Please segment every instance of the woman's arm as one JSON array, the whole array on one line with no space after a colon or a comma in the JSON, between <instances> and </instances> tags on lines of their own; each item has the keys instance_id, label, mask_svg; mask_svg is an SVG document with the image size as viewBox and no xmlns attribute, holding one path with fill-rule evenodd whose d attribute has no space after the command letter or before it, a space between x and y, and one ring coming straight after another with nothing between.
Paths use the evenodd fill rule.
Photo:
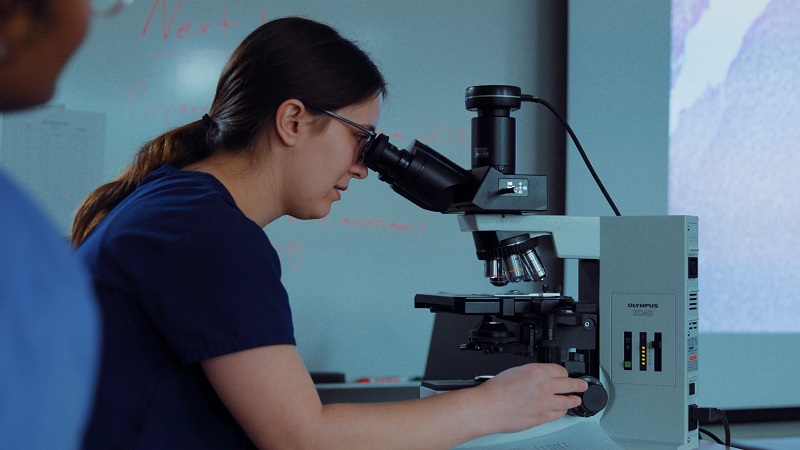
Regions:
<instances>
[{"instance_id":1,"label":"woman's arm","mask_svg":"<svg viewBox=\"0 0 800 450\"><path fill-rule=\"evenodd\" d=\"M579 397L559 394L585 391L585 381L569 378L564 367L552 364L529 364L508 370L479 386L423 399L392 403L322 405L310 376L295 347L288 345L276 345L243 351L202 361L202 366L221 399L254 442L260 448L381 448L424 449L449 448L486 434L519 431L560 418L567 410L580 404Z\"/></svg>"}]
</instances>

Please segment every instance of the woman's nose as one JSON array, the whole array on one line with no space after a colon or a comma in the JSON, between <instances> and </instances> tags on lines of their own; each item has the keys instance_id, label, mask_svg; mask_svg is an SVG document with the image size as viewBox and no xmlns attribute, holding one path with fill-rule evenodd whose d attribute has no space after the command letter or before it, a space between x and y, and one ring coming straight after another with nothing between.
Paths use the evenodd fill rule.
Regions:
<instances>
[{"instance_id":1,"label":"woman's nose","mask_svg":"<svg viewBox=\"0 0 800 450\"><path fill-rule=\"evenodd\" d=\"M364 160L360 160L355 163L352 171L354 178L363 179L368 176L368 169Z\"/></svg>"}]
</instances>

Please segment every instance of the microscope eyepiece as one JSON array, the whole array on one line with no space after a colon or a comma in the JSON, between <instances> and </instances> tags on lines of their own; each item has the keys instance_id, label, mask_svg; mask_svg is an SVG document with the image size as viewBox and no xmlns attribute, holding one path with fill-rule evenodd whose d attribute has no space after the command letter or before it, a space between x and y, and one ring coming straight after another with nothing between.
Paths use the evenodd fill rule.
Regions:
<instances>
[{"instance_id":1,"label":"microscope eyepiece","mask_svg":"<svg viewBox=\"0 0 800 450\"><path fill-rule=\"evenodd\" d=\"M417 205L425 209L438 212L445 212L455 203L457 188L471 180L470 173L423 143L415 140L404 150L400 150L390 143L387 136L379 134L364 152L364 159L368 168L378 173L379 179L391 185L394 190Z\"/></svg>"}]
</instances>

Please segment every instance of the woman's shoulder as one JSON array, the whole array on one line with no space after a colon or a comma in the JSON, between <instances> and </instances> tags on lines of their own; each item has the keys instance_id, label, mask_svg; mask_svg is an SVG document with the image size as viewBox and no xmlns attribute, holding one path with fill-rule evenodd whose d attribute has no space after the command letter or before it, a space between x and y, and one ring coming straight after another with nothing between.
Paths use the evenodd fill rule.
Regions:
<instances>
[{"instance_id":1,"label":"woman's shoulder","mask_svg":"<svg viewBox=\"0 0 800 450\"><path fill-rule=\"evenodd\" d=\"M177 225L182 224L193 228L200 225L211 225L222 222L228 227L237 224L246 225L245 217L226 188L212 175L202 172L184 171L169 165L165 165L148 175L128 198L119 205L119 214L139 223L157 223Z\"/></svg>"},{"instance_id":2,"label":"woman's shoulder","mask_svg":"<svg viewBox=\"0 0 800 450\"><path fill-rule=\"evenodd\" d=\"M225 187L212 176L204 173L184 171L165 165L147 176L134 191L103 219L79 248L80 253L109 250L115 253L133 253L144 252L154 257L180 241L205 239L210 243L220 240L220 236L232 234L250 236L256 236L263 231L242 213Z\"/></svg>"},{"instance_id":3,"label":"woman's shoulder","mask_svg":"<svg viewBox=\"0 0 800 450\"><path fill-rule=\"evenodd\" d=\"M47 216L23 191L0 171L0 250L0 265L3 269L0 273L0 294L8 294L1 302L17 301L25 306L25 311L33 311L40 307L75 315L77 321L87 326L86 332L90 339L94 338L92 326L95 319L91 288L88 275L80 260L75 258L65 236L59 235ZM12 307L9 311L22 311Z\"/></svg>"},{"instance_id":4,"label":"woman's shoulder","mask_svg":"<svg viewBox=\"0 0 800 450\"><path fill-rule=\"evenodd\" d=\"M41 212L32 199L20 188L0 171L0 234L4 239L18 243L20 247L31 246L37 247L46 246L66 246L66 241L60 242L55 228L43 212Z\"/></svg>"},{"instance_id":5,"label":"woman's shoulder","mask_svg":"<svg viewBox=\"0 0 800 450\"><path fill-rule=\"evenodd\" d=\"M183 200L190 198L202 199L207 198L236 206L233 198L221 182L212 175L202 172L181 170L167 164L153 171L142 180L132 195L133 198L140 197L153 198L153 193L157 194L156 199L166 199L175 198Z\"/></svg>"},{"instance_id":6,"label":"woman's shoulder","mask_svg":"<svg viewBox=\"0 0 800 450\"><path fill-rule=\"evenodd\" d=\"M0 328L0 342L4 343L3 361L0 379L6 386L10 380L15 395L4 396L4 409L14 412L14 419L0 426L0 435L11 429L3 425L16 424L11 435L11 445L6 438L3 443L14 446L14 442L23 442L26 435L30 444L30 431L44 431L52 439L67 428L48 422L47 417L63 417L65 426L74 425L75 431L80 429L79 422L90 409L93 395L96 364L99 354L100 320L88 275L77 258L73 256L65 237L59 235L49 219L25 193L0 171L0 284L0 305L4 323L14 326ZM71 431L62 436L73 435Z\"/></svg>"}]
</instances>

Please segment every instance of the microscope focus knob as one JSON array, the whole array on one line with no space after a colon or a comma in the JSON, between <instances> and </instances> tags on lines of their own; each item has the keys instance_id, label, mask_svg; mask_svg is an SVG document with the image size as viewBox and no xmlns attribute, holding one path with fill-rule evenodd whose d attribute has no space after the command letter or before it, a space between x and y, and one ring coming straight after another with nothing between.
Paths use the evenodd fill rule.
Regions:
<instances>
[{"instance_id":1,"label":"microscope focus knob","mask_svg":"<svg viewBox=\"0 0 800 450\"><path fill-rule=\"evenodd\" d=\"M587 390L581 393L573 393L582 399L581 405L568 411L569 415L581 417L589 417L593 416L602 410L607 405L608 399L608 393L600 381L594 377L590 376L583 376L579 378L587 382L589 386Z\"/></svg>"}]
</instances>

